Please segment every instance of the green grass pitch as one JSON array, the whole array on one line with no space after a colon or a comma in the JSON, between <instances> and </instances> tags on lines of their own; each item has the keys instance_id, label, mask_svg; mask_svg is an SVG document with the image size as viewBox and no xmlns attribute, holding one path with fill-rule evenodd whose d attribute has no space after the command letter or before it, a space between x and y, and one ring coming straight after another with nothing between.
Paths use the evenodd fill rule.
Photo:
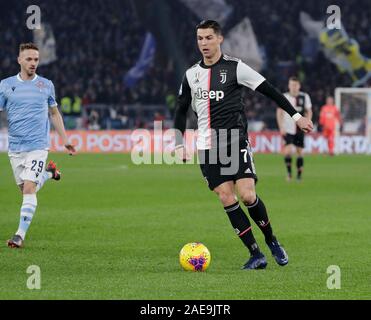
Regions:
<instances>
[{"instance_id":1,"label":"green grass pitch","mask_svg":"<svg viewBox=\"0 0 371 320\"><path fill-rule=\"evenodd\" d=\"M73 157L63 154L50 154L48 159L54 159L62 167L63 177L60 182L49 181L38 195L38 208L22 250L7 249L5 242L15 231L18 225L21 196L15 185L7 155L0 154L0 299L371 299L371 158L367 156L339 156L332 158L318 155L306 157L304 179L301 183L285 181L285 171L282 157L278 155L254 155L260 181L256 190L267 206L275 234L288 252L291 261L284 267L278 266L270 255L259 230L254 224L253 229L262 250L267 255L268 265L266 270L243 271L239 268L248 259L248 253L234 232L217 198L207 187L197 165L147 165L137 166L131 163L130 155L113 154L107 155L81 154ZM205 273L183 272L178 261L178 254L183 244L194 241L203 242L210 250L212 257L210 267ZM29 290L26 285L29 275L26 271L31 264L41 268L41 290ZM341 289L329 290L326 285L329 275L326 271L329 265L338 265L341 271Z\"/></svg>"}]
</instances>

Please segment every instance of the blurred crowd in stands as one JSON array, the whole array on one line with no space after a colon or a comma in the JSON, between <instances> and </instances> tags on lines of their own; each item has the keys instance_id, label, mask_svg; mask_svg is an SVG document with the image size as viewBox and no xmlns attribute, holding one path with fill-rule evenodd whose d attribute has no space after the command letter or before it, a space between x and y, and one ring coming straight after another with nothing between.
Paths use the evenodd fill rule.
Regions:
<instances>
[{"instance_id":1,"label":"blurred crowd in stands","mask_svg":"<svg viewBox=\"0 0 371 320\"><path fill-rule=\"evenodd\" d=\"M38 73L52 80L55 84L58 102L64 115L67 128L105 129L150 128L153 120L164 120L170 128L176 104L176 97L180 81L175 75L173 57L169 57L161 45L157 45L154 62L134 87L126 87L123 80L124 75L136 62L139 57L145 34L151 27L142 21L134 1L126 0L90 0L89 5L84 1L60 0L56 2L45 0L35 1L19 0L11 2L1 2L0 19L1 49L0 54L0 79L16 74L19 68L16 59L19 42L32 41L32 32L24 26L27 19L26 7L35 3L41 7L43 21L51 25L55 36L57 60L47 65L39 67ZM224 29L229 30L246 16L250 18L260 49L264 54L264 67L260 72L282 91L286 91L288 77L296 74L302 82L302 89L311 95L314 111L314 120L318 121L319 109L324 104L326 95L332 95L336 86L352 86L351 78L342 73L319 51L311 61L302 57L302 49L305 32L300 24L299 15L302 10L308 13L316 20L326 19L326 8L332 1L283 1L269 0L255 1L231 0L227 1L234 9ZM341 8L341 19L349 35L357 40L364 55L371 57L371 31L370 24L371 2L367 0L336 1ZM166 1L171 14L170 26L177 37L177 43L190 65L200 59L195 37L195 26L200 20L178 0ZM262 121L264 128L273 129L277 127L275 117L275 106L263 96L247 91L244 99L248 121Z\"/></svg>"}]
</instances>

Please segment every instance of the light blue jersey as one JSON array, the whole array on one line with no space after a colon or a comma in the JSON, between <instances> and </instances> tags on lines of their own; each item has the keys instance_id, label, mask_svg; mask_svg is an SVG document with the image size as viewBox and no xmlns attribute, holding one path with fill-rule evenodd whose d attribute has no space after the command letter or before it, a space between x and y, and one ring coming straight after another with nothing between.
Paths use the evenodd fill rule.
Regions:
<instances>
[{"instance_id":1,"label":"light blue jersey","mask_svg":"<svg viewBox=\"0 0 371 320\"><path fill-rule=\"evenodd\" d=\"M9 149L10 152L26 152L36 150L43 150L49 148L50 136L49 138L50 125L48 115L48 108L57 106L55 98L55 92L53 83L49 80L37 75L31 80L22 80L19 75L4 79L0 83L0 111L4 110L7 114L8 123Z\"/></svg>"}]
</instances>

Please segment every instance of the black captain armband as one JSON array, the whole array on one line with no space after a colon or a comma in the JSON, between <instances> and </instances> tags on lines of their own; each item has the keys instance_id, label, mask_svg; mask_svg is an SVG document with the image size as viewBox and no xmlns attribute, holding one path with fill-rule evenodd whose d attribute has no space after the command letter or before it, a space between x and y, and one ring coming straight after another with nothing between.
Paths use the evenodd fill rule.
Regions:
<instances>
[{"instance_id":1,"label":"black captain armband","mask_svg":"<svg viewBox=\"0 0 371 320\"><path fill-rule=\"evenodd\" d=\"M265 79L256 89L256 90L276 102L277 105L284 110L296 121L300 119L302 117L294 108L284 95L281 93L273 86L266 80Z\"/></svg>"}]
</instances>

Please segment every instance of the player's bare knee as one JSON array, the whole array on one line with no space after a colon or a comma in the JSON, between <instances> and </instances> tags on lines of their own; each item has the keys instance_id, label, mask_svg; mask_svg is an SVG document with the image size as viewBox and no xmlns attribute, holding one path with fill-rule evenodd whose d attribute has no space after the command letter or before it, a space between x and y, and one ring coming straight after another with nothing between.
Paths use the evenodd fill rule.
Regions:
<instances>
[{"instance_id":1,"label":"player's bare knee","mask_svg":"<svg viewBox=\"0 0 371 320\"><path fill-rule=\"evenodd\" d=\"M249 205L253 204L256 200L256 194L255 190L246 190L242 192L241 191L240 196L241 200L245 205Z\"/></svg>"},{"instance_id":2,"label":"player's bare knee","mask_svg":"<svg viewBox=\"0 0 371 320\"><path fill-rule=\"evenodd\" d=\"M24 188L23 193L22 191L23 195L30 194L35 194L36 192L36 190L31 188Z\"/></svg>"},{"instance_id":3,"label":"player's bare knee","mask_svg":"<svg viewBox=\"0 0 371 320\"><path fill-rule=\"evenodd\" d=\"M220 200L224 207L229 206L235 203L237 199L234 193L232 192L219 191L217 192L216 192Z\"/></svg>"},{"instance_id":4,"label":"player's bare knee","mask_svg":"<svg viewBox=\"0 0 371 320\"><path fill-rule=\"evenodd\" d=\"M25 183L23 186L23 191L22 189L23 194L35 194L36 192L36 184L32 183Z\"/></svg>"}]
</instances>

